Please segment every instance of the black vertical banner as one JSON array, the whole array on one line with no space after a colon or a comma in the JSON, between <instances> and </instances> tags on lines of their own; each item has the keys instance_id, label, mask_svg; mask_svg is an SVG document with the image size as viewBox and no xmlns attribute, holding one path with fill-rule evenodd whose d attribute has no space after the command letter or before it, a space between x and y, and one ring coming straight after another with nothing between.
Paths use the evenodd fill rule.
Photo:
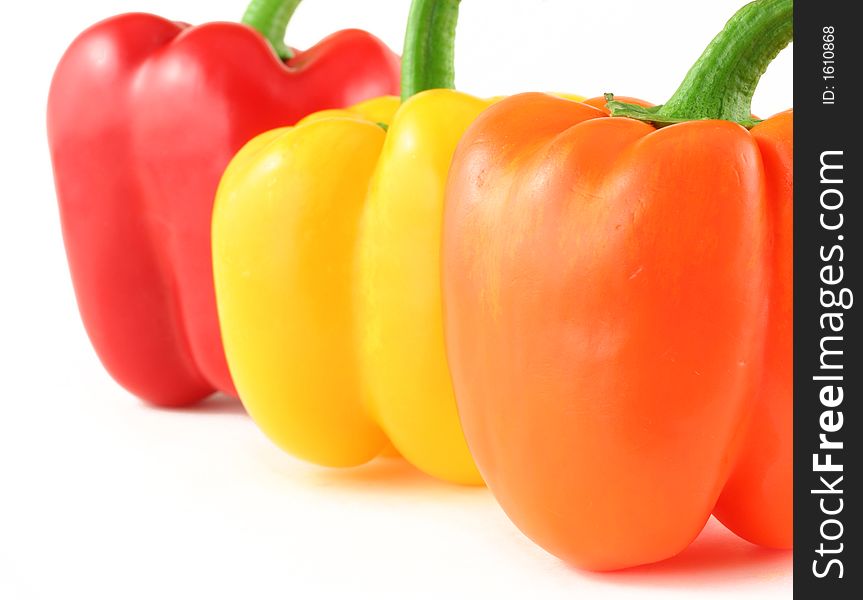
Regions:
<instances>
[{"instance_id":1,"label":"black vertical banner","mask_svg":"<svg viewBox=\"0 0 863 600\"><path fill-rule=\"evenodd\" d=\"M863 233L861 142L862 120L855 116L860 75L863 32L854 17L858 3L837 0L796 0L794 14L794 511L794 598L836 600L858 597L863 586L863 536L860 531L861 447L863 440L861 404L863 369L860 351L861 319L856 302L863 299L860 283L863 266L859 243Z\"/></svg>"}]
</instances>

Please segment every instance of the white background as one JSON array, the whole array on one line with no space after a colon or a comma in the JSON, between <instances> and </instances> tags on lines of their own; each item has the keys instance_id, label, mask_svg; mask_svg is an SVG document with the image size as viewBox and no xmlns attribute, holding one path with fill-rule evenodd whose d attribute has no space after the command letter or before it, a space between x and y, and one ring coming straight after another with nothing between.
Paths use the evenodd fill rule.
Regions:
<instances>
[{"instance_id":1,"label":"white background","mask_svg":"<svg viewBox=\"0 0 863 600\"><path fill-rule=\"evenodd\" d=\"M409 598L417 597L536 598L788 598L791 594L791 553L766 551L742 542L714 522L684 554L663 564L600 576L571 569L532 544L510 524L486 489L465 489L437 482L392 459L349 471L325 470L297 462L270 445L235 403L216 399L196 410L167 412L147 408L114 384L102 370L79 321L65 262L46 142L44 111L50 76L65 47L87 25L115 13L141 10L188 22L239 19L243 0L80 0L4 3L0 108L0 191L0 369L4 391L0 416L0 598ZM693 60L742 0L674 0L594 2L566 0L466 0L462 6L457 45L457 85L466 92L487 95L533 90L566 91L592 96L608 91L661 102L671 94ZM305 0L288 30L288 43L303 48L335 29L352 26L369 29L400 50L408 0ZM756 94L754 110L763 117L791 106L791 49L775 61Z\"/></svg>"}]
</instances>

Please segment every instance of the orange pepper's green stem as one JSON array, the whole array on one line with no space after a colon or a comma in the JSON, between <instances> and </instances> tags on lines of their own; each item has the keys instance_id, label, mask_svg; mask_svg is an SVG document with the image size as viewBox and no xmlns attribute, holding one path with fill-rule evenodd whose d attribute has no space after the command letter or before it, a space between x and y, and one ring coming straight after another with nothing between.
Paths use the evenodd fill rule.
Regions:
<instances>
[{"instance_id":1,"label":"orange pepper's green stem","mask_svg":"<svg viewBox=\"0 0 863 600\"><path fill-rule=\"evenodd\" d=\"M417 93L429 89L454 89L454 57L455 35L460 0L413 0L410 10L403 49L401 79L401 97L403 101Z\"/></svg>"},{"instance_id":2,"label":"orange pepper's green stem","mask_svg":"<svg viewBox=\"0 0 863 600\"><path fill-rule=\"evenodd\" d=\"M739 10L712 41L688 73L679 88L664 105L648 108L616 101L610 93L606 95L612 116L623 116L650 122L660 127L689 120L716 119L733 121L749 128L758 122L751 117L751 101L759 80L777 54L791 42L793 37L793 0L756 0Z\"/></svg>"},{"instance_id":3,"label":"orange pepper's green stem","mask_svg":"<svg viewBox=\"0 0 863 600\"><path fill-rule=\"evenodd\" d=\"M245 12L241 23L251 26L263 35L268 40L282 60L289 60L293 55L292 50L283 42L288 23L301 0L252 0Z\"/></svg>"}]
</instances>

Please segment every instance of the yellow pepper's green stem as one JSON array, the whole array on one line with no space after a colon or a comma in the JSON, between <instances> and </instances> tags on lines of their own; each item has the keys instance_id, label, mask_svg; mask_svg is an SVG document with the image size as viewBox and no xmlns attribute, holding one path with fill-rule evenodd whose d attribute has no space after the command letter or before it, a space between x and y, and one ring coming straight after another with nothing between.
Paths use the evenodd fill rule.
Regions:
<instances>
[{"instance_id":1,"label":"yellow pepper's green stem","mask_svg":"<svg viewBox=\"0 0 863 600\"><path fill-rule=\"evenodd\" d=\"M429 89L454 89L454 56L455 34L460 0L412 0L403 48L401 79L401 96L403 101L421 91Z\"/></svg>"},{"instance_id":2,"label":"yellow pepper's green stem","mask_svg":"<svg viewBox=\"0 0 863 600\"><path fill-rule=\"evenodd\" d=\"M286 60L292 58L292 52L284 42L284 38L287 25L301 0L252 0L245 12L241 22L252 27L261 33L271 44L281 59Z\"/></svg>"},{"instance_id":3,"label":"yellow pepper's green stem","mask_svg":"<svg viewBox=\"0 0 863 600\"><path fill-rule=\"evenodd\" d=\"M793 0L756 0L740 9L713 40L687 74L679 88L665 104L657 107L646 108L613 100L613 96L607 93L608 106L614 116L623 116L650 122L662 126L691 120L714 119L733 121L749 128L757 122L751 118L751 101L759 80L775 56L793 40Z\"/></svg>"}]
</instances>

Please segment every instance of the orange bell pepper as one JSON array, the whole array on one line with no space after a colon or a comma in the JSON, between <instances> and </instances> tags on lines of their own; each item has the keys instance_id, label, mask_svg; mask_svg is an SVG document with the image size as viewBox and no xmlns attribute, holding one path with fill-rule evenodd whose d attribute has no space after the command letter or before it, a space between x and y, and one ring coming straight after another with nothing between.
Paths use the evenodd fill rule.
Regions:
<instances>
[{"instance_id":1,"label":"orange bell pepper","mask_svg":"<svg viewBox=\"0 0 863 600\"><path fill-rule=\"evenodd\" d=\"M791 349L792 217L792 112L756 123L750 112L752 92L770 61L792 38L792 0L758 0L739 11L707 49L668 104L650 108L613 100L580 103L541 94L516 95L488 108L466 132L454 156L446 192L442 266L447 351L464 433L482 475L510 517L526 534L555 555L588 569L609 570L662 560L682 551L698 534L712 513L741 537L766 546L788 548L792 543Z\"/></svg>"}]
</instances>

